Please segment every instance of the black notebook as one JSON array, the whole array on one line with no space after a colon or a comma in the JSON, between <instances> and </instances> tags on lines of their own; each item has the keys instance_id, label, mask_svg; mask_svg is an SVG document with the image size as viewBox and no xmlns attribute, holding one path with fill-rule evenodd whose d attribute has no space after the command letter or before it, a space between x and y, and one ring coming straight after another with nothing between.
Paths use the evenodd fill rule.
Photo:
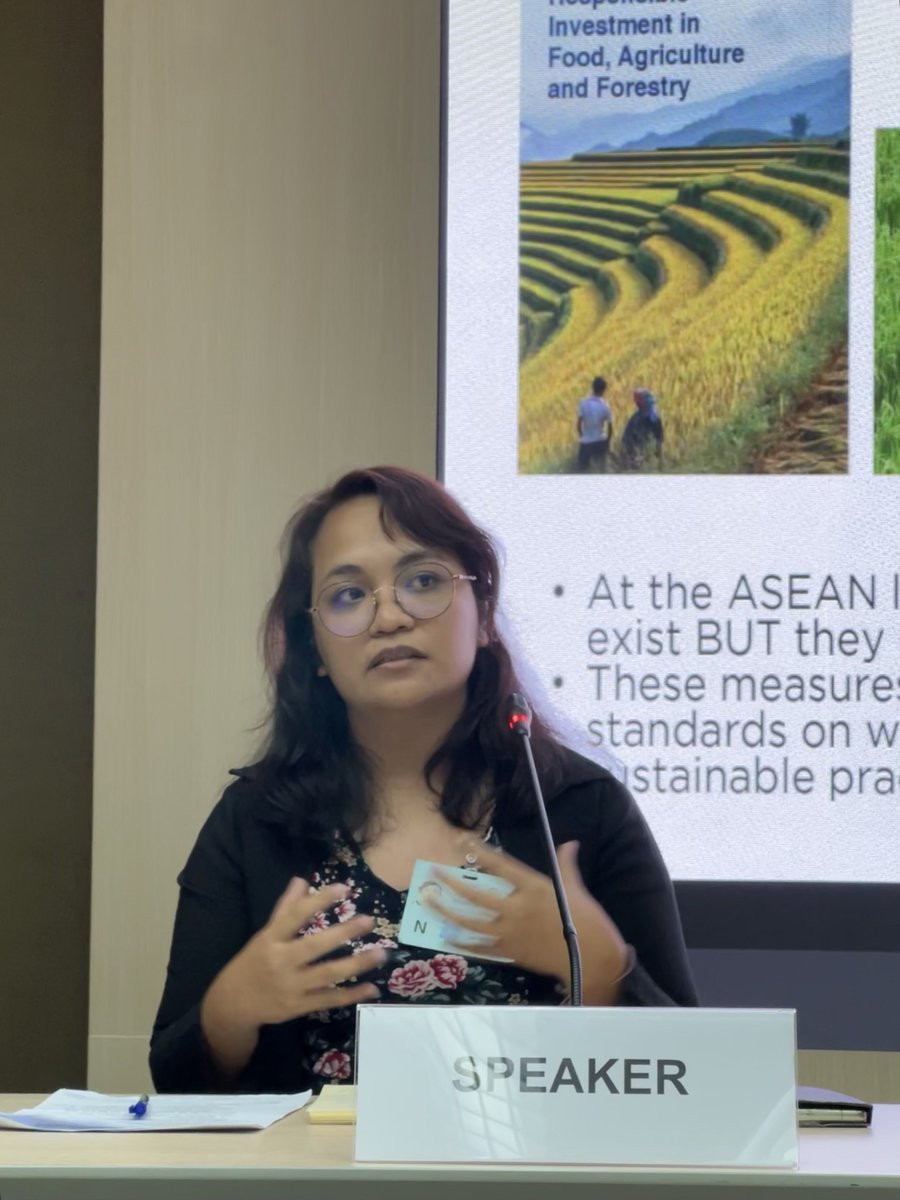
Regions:
<instances>
[{"instance_id":1,"label":"black notebook","mask_svg":"<svg viewBox=\"0 0 900 1200\"><path fill-rule=\"evenodd\" d=\"M802 1127L831 1127L866 1128L870 1126L872 1115L872 1104L841 1093L825 1089L810 1087L797 1087L797 1100L798 1124Z\"/></svg>"}]
</instances>

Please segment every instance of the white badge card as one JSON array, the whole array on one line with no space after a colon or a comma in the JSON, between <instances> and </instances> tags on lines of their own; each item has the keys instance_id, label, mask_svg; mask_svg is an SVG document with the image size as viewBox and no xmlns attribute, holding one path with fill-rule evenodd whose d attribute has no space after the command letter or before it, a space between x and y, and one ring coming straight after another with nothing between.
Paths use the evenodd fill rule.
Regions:
<instances>
[{"instance_id":1,"label":"white badge card","mask_svg":"<svg viewBox=\"0 0 900 1200\"><path fill-rule=\"evenodd\" d=\"M440 866L426 860L417 860L414 867L397 937L401 943L447 953L504 962L509 960L491 954L489 941L448 921L428 907L426 901L429 896L444 907L463 917L486 919L491 916L490 910L468 903L434 875L434 868L470 886L498 895L508 895L513 886L504 879L469 868L455 868Z\"/></svg>"}]
</instances>

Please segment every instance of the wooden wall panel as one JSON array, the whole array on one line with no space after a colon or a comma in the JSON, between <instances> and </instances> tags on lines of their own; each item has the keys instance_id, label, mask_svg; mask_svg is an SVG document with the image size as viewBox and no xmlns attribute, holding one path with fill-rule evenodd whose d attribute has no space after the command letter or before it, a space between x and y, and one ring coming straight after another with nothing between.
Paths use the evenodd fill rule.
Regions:
<instances>
[{"instance_id":1,"label":"wooden wall panel","mask_svg":"<svg viewBox=\"0 0 900 1200\"><path fill-rule=\"evenodd\" d=\"M352 465L390 460L430 472L435 468L439 129L439 5L431 0L110 0L106 6L104 249L97 622L97 694L90 1042L91 1086L135 1088L162 982L176 895L175 876L230 767L248 760L264 706L256 636L261 613L275 582L279 533L300 496Z\"/></svg>"}]
</instances>

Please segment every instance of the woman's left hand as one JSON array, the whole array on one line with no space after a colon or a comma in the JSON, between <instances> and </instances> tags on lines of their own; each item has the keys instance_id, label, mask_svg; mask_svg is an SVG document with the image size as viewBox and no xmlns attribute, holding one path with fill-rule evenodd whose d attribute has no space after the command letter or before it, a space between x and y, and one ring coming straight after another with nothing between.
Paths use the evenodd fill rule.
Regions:
<instances>
[{"instance_id":1,"label":"woman's left hand","mask_svg":"<svg viewBox=\"0 0 900 1200\"><path fill-rule=\"evenodd\" d=\"M491 913L491 917L480 919L463 916L430 899L427 906L458 929L492 939L482 947L490 954L509 959L524 969L557 978L562 984L569 984L569 959L551 878L508 855L479 843L476 850L480 858L489 855L483 869L507 881L513 888L506 896L463 883L441 871L434 872L442 883L461 898ZM586 888L577 865L578 842L568 842L557 848L562 880L582 956L584 1003L594 1005L614 1003L621 978L626 971L629 951L614 923ZM454 944L462 954L473 952L474 943L460 940Z\"/></svg>"}]
</instances>

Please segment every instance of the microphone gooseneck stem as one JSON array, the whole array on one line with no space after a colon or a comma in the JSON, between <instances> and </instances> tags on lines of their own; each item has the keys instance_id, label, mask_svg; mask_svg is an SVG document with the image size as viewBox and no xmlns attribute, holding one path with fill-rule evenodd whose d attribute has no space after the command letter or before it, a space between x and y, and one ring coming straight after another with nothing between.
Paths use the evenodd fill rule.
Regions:
<instances>
[{"instance_id":1,"label":"microphone gooseneck stem","mask_svg":"<svg viewBox=\"0 0 900 1200\"><path fill-rule=\"evenodd\" d=\"M568 952L570 972L570 1002L572 1006L582 1006L582 980L581 959L577 936L572 920L560 872L558 860L545 804L536 769L529 736L527 732L522 738L544 836L554 889Z\"/></svg>"}]
</instances>

